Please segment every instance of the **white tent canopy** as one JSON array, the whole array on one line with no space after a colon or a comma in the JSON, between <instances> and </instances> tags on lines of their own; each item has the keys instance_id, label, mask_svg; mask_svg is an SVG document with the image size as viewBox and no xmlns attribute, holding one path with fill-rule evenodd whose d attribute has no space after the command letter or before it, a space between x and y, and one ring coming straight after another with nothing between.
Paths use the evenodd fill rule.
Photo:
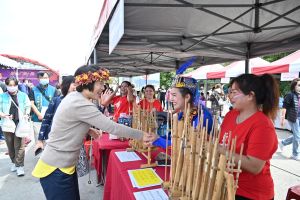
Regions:
<instances>
[{"instance_id":1,"label":"white tent canopy","mask_svg":"<svg viewBox=\"0 0 300 200\"><path fill-rule=\"evenodd\" d=\"M240 75L245 73L245 60L241 60L243 61L236 61L230 64L223 69L213 72L209 72L207 75L208 80L209 79L226 78L236 77ZM254 68L258 66L265 66L270 64L269 62L259 57L255 58L253 58L249 60L249 65L250 69Z\"/></svg>"},{"instance_id":2,"label":"white tent canopy","mask_svg":"<svg viewBox=\"0 0 300 200\"><path fill-rule=\"evenodd\" d=\"M211 65L208 65L202 66L197 69L193 71L183 75L183 76L187 77L191 77L197 79L207 79L207 73L212 72L219 70L223 70L224 68L224 66L220 64L215 64Z\"/></svg>"},{"instance_id":3,"label":"white tent canopy","mask_svg":"<svg viewBox=\"0 0 300 200\"><path fill-rule=\"evenodd\" d=\"M291 73L295 72L298 73L300 72L300 50L297 51L285 57L271 63L272 64L266 65L262 65L258 67L254 68L251 69L252 73L256 74L271 73L269 74L287 73Z\"/></svg>"}]
</instances>

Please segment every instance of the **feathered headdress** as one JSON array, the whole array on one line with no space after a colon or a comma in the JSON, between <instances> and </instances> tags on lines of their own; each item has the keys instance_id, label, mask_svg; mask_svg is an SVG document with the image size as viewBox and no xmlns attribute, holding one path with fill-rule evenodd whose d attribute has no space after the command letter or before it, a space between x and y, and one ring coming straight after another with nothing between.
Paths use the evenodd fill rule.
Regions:
<instances>
[{"instance_id":1,"label":"feathered headdress","mask_svg":"<svg viewBox=\"0 0 300 200\"><path fill-rule=\"evenodd\" d=\"M174 79L173 80L172 87L181 88L187 88L192 94L194 98L193 101L194 105L196 106L198 105L198 101L200 97L199 94L198 83L196 79L189 77L184 77L180 75L189 67L189 66L193 64L193 62L197 59L194 57L182 64L176 72L176 75Z\"/></svg>"}]
</instances>

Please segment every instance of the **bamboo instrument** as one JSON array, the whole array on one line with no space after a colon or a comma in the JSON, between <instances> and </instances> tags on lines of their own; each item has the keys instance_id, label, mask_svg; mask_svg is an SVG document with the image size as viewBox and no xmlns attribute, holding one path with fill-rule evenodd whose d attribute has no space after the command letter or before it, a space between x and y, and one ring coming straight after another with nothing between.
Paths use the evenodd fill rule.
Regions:
<instances>
[{"instance_id":1,"label":"bamboo instrument","mask_svg":"<svg viewBox=\"0 0 300 200\"><path fill-rule=\"evenodd\" d=\"M214 190L213 191L212 200L220 200L221 198L221 189L224 183L224 178L225 180L224 174L226 166L226 156L224 155L220 155L220 157L218 165L218 170L215 182Z\"/></svg>"},{"instance_id":2,"label":"bamboo instrument","mask_svg":"<svg viewBox=\"0 0 300 200\"><path fill-rule=\"evenodd\" d=\"M192 196L192 198L193 200L197 200L197 199L199 195L201 183L202 178L203 164L205 161L205 146L207 135L207 131L206 133L205 129L203 129L199 132L201 132L200 137L200 141L198 158L197 169L196 177L196 181L194 185Z\"/></svg>"},{"instance_id":3,"label":"bamboo instrument","mask_svg":"<svg viewBox=\"0 0 300 200\"><path fill-rule=\"evenodd\" d=\"M176 171L175 172L174 183L172 187L173 196L174 195L178 195L174 193L179 190L179 182L181 177L183 164L184 156L184 155L185 137L187 133L187 120L185 117L184 122L183 129L180 141L179 151L177 161ZM187 101L185 101L185 109L187 106ZM181 133L179 132L178 132L179 134Z\"/></svg>"},{"instance_id":4,"label":"bamboo instrument","mask_svg":"<svg viewBox=\"0 0 300 200\"><path fill-rule=\"evenodd\" d=\"M217 170L217 164L220 156L218 152L219 138L219 134L220 133L216 132L214 134L214 140L212 156L211 168L209 178L208 187L207 191L208 191L206 200L210 200L212 199L212 195L215 182Z\"/></svg>"},{"instance_id":5,"label":"bamboo instrument","mask_svg":"<svg viewBox=\"0 0 300 200\"><path fill-rule=\"evenodd\" d=\"M239 157L237 170L235 184L235 193L238 187L238 182L239 176L241 172L241 162L242 156L244 145L244 144L243 142L240 149L240 153Z\"/></svg>"},{"instance_id":6,"label":"bamboo instrument","mask_svg":"<svg viewBox=\"0 0 300 200\"><path fill-rule=\"evenodd\" d=\"M204 168L202 180L202 186L200 190L199 197L199 199L205 199L205 196L207 192L208 180L210 172L211 161L212 155L212 134L210 134L209 138L209 142L207 144L207 148L205 161L204 166L205 164Z\"/></svg>"},{"instance_id":7,"label":"bamboo instrument","mask_svg":"<svg viewBox=\"0 0 300 200\"><path fill-rule=\"evenodd\" d=\"M172 145L171 154L171 169L170 173L171 175L170 179L171 185L172 187L173 181L173 177L175 177L176 165L176 161L178 156L177 152L178 153L177 147L178 148L177 144L178 136L178 116L179 115L175 114L173 116L173 125L171 134L172 139L171 141Z\"/></svg>"},{"instance_id":8,"label":"bamboo instrument","mask_svg":"<svg viewBox=\"0 0 300 200\"><path fill-rule=\"evenodd\" d=\"M167 116L167 120L166 135L166 148L165 155L166 153L165 162L165 175L164 180L166 183L167 179L167 168L168 152L168 145L169 135L168 137L169 133L168 135L169 129L169 111L168 109ZM168 107L169 109L169 106Z\"/></svg>"},{"instance_id":9,"label":"bamboo instrument","mask_svg":"<svg viewBox=\"0 0 300 200\"><path fill-rule=\"evenodd\" d=\"M227 200L235 200L234 184L234 179L233 175L228 173L229 172L224 172L224 176L226 180L227 188L226 186L227 192Z\"/></svg>"},{"instance_id":10,"label":"bamboo instrument","mask_svg":"<svg viewBox=\"0 0 300 200\"><path fill-rule=\"evenodd\" d=\"M189 165L189 157L191 149L190 142L191 123L190 122L190 113L191 111L190 104L187 104L187 109L185 114L184 121L186 128L186 134L184 140L184 163L181 176L179 185L183 194L185 193L187 176Z\"/></svg>"},{"instance_id":11,"label":"bamboo instrument","mask_svg":"<svg viewBox=\"0 0 300 200\"><path fill-rule=\"evenodd\" d=\"M189 200L192 196L192 189L194 173L195 161L196 149L197 131L196 129L192 128L191 141L191 142L190 161L188 172L188 177L187 181L186 194Z\"/></svg>"}]
</instances>

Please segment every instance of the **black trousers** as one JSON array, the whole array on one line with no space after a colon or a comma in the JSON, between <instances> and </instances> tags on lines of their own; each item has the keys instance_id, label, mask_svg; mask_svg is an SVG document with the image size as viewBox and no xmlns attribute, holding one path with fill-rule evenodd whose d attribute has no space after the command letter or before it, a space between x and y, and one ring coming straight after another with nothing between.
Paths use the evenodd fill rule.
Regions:
<instances>
[{"instance_id":1,"label":"black trousers","mask_svg":"<svg viewBox=\"0 0 300 200\"><path fill-rule=\"evenodd\" d=\"M79 191L77 173L75 172L74 174L70 175L64 173L58 169L56 169L56 170L46 177L40 179L40 182L47 200L80 200L80 196Z\"/></svg>"}]
</instances>

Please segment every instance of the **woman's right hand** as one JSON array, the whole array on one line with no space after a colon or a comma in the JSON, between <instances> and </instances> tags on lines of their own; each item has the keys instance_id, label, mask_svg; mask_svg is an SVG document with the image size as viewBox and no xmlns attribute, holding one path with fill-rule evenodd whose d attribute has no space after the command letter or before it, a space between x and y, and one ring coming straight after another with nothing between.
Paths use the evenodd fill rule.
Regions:
<instances>
[{"instance_id":1,"label":"woman's right hand","mask_svg":"<svg viewBox=\"0 0 300 200\"><path fill-rule=\"evenodd\" d=\"M43 149L44 149L44 144L42 140L38 140L35 146L34 152L35 151L40 148Z\"/></svg>"},{"instance_id":2,"label":"woman's right hand","mask_svg":"<svg viewBox=\"0 0 300 200\"><path fill-rule=\"evenodd\" d=\"M158 135L153 133L148 133L144 132L143 135L143 142L144 146L148 147L152 146L152 144L158 137Z\"/></svg>"}]
</instances>

